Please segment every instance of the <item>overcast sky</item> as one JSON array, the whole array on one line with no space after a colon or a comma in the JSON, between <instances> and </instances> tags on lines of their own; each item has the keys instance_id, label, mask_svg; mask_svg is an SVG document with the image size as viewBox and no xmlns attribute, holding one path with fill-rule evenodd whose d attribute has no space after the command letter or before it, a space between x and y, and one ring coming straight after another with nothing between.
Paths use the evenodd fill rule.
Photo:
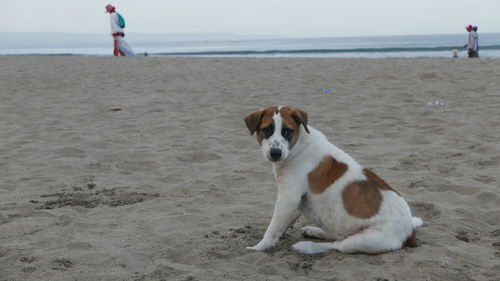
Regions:
<instances>
[{"instance_id":1,"label":"overcast sky","mask_svg":"<svg viewBox=\"0 0 500 281\"><path fill-rule=\"evenodd\" d=\"M385 35L465 33L464 26L470 23L479 26L479 32L500 32L500 0L476 0L472 1L448 0L260 0L116 0L112 1L94 0L0 0L0 32L63 32L86 33L109 33L109 17L104 12L105 4L112 3L125 18L127 24L126 32L143 33L229 33L245 35L275 35L291 37L323 37Z\"/></svg>"}]
</instances>

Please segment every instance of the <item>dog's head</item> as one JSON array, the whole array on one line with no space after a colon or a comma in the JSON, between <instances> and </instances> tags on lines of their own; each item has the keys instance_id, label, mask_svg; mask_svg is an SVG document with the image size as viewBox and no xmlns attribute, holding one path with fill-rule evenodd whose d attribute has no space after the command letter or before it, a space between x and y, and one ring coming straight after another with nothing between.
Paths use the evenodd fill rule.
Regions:
<instances>
[{"instance_id":1,"label":"dog's head","mask_svg":"<svg viewBox=\"0 0 500 281\"><path fill-rule=\"evenodd\" d=\"M244 120L251 134L256 133L257 139L262 149L264 156L269 160L273 162L279 162L284 161L290 156L290 152L297 142L301 133L302 126L304 131L309 133L307 126L307 113L299 109L291 107L280 107L269 107L250 114Z\"/></svg>"}]
</instances>

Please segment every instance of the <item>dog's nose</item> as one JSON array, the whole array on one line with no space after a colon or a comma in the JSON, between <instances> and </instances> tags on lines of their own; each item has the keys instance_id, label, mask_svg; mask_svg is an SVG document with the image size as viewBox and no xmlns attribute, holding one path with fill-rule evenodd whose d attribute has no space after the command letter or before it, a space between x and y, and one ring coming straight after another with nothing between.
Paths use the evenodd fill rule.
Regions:
<instances>
[{"instance_id":1,"label":"dog's nose","mask_svg":"<svg viewBox=\"0 0 500 281\"><path fill-rule=\"evenodd\" d=\"M271 160L276 161L280 159L282 155L282 150L278 148L271 148L270 150L270 154Z\"/></svg>"}]
</instances>

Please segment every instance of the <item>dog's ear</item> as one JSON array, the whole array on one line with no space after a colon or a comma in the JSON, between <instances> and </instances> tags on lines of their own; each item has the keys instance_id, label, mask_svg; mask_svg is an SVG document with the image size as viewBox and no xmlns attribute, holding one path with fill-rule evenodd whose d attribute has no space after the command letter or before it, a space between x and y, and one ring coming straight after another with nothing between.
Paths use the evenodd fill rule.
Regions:
<instances>
[{"instance_id":1,"label":"dog's ear","mask_svg":"<svg viewBox=\"0 0 500 281\"><path fill-rule=\"evenodd\" d=\"M301 124L303 125L306 132L309 133L308 126L307 128L308 117L306 112L302 110L294 108L291 116L299 125Z\"/></svg>"},{"instance_id":2,"label":"dog's ear","mask_svg":"<svg viewBox=\"0 0 500 281\"><path fill-rule=\"evenodd\" d=\"M249 115L244 119L245 123L251 134L252 135L254 134L258 127L262 119L264 112L264 110L259 110L261 111L257 111Z\"/></svg>"}]
</instances>

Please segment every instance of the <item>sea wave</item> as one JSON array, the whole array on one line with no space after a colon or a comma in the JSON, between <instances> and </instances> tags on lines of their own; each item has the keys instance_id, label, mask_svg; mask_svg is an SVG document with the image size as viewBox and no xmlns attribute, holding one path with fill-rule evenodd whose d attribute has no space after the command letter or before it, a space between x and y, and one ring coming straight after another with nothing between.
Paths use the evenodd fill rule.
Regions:
<instances>
[{"instance_id":1,"label":"sea wave","mask_svg":"<svg viewBox=\"0 0 500 281\"><path fill-rule=\"evenodd\" d=\"M180 52L166 52L152 53L152 55L165 56L230 56L253 55L259 56L262 55L277 55L281 54L285 55L290 54L290 55L297 54L326 54L349 53L386 53L417 52L439 52L450 51L455 47L451 46L440 46L438 47L410 47L406 48L402 47L378 48L363 48L341 49L282 49L260 50L234 50L212 51L202 51ZM491 45L489 46L481 46L481 50L500 50L500 45Z\"/></svg>"}]
</instances>

